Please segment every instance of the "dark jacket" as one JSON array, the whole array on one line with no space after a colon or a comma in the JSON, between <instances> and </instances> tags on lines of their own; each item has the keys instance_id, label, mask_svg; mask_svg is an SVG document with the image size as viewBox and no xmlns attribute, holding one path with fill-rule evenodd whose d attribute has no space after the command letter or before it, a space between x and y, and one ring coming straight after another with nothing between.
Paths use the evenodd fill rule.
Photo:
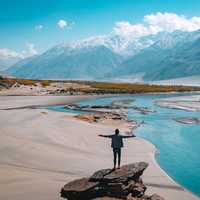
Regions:
<instances>
[{"instance_id":1,"label":"dark jacket","mask_svg":"<svg viewBox=\"0 0 200 200\"><path fill-rule=\"evenodd\" d=\"M130 136L125 136L119 135L113 134L115 135L104 135L104 137L107 137L112 139L111 143L111 147L114 148L122 148L123 146L123 138L127 138L136 137L134 135Z\"/></svg>"}]
</instances>

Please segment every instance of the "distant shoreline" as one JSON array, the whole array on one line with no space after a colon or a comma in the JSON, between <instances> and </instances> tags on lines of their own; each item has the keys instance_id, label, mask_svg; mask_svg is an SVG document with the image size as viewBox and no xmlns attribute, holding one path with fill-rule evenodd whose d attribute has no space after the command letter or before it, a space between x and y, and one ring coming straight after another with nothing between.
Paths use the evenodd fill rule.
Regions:
<instances>
[{"instance_id":1,"label":"distant shoreline","mask_svg":"<svg viewBox=\"0 0 200 200\"><path fill-rule=\"evenodd\" d=\"M200 87L194 86L181 86L175 85L171 86L167 85L157 85L142 83L123 83L109 82L87 81L69 80L64 81L48 80L42 80L20 79L2 78L0 81L0 95L15 95L19 96L22 95L34 95L38 96L47 95L106 95L104 94L112 95L123 94L127 95L132 94L132 95L137 94L149 93L149 94L153 93L186 92L200 92Z\"/></svg>"}]
</instances>

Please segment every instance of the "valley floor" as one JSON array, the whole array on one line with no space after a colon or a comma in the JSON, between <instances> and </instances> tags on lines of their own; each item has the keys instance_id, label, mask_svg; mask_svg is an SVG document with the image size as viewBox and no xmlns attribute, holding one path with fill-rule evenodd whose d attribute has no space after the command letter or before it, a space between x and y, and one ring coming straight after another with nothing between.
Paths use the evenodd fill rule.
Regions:
<instances>
[{"instance_id":1,"label":"valley floor","mask_svg":"<svg viewBox=\"0 0 200 200\"><path fill-rule=\"evenodd\" d=\"M63 104L89 98L93 98L96 96L65 96L67 97L55 96L0 96L0 181L0 199L7 200L36 200L53 200L60 199L59 194L61 187L67 182L73 179L87 176L99 169L112 167L112 152L110 148L110 141L104 138L99 138L97 134L108 134L114 131L114 127L88 123L76 119L70 114L48 110L43 108L39 108L35 109L31 108L4 110L10 108L39 105L46 105ZM143 139L137 138L126 140L123 152L123 164L141 161L145 161L150 164L143 177L144 181L148 187L147 193L151 194L156 193L162 196L167 200L197 200L198 198L182 188L168 177L165 172L161 170L154 159L155 149L153 145Z\"/></svg>"}]
</instances>

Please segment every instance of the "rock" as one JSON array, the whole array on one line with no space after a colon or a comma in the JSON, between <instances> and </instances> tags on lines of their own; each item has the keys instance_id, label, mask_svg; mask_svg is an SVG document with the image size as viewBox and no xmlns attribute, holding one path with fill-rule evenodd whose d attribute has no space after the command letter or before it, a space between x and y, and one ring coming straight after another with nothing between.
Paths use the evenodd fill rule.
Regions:
<instances>
[{"instance_id":1,"label":"rock","mask_svg":"<svg viewBox=\"0 0 200 200\"><path fill-rule=\"evenodd\" d=\"M112 106L116 106L125 108L129 108L131 103L135 102L134 101L133 99L124 99L122 100L116 100L111 103Z\"/></svg>"},{"instance_id":2,"label":"rock","mask_svg":"<svg viewBox=\"0 0 200 200\"><path fill-rule=\"evenodd\" d=\"M8 83L0 82L0 89L9 89L12 85Z\"/></svg>"},{"instance_id":3,"label":"rock","mask_svg":"<svg viewBox=\"0 0 200 200\"><path fill-rule=\"evenodd\" d=\"M87 112L106 113L104 112L111 113L118 111L122 109L126 109L130 108L129 106L121 104L116 104L110 103L112 104L104 105L91 105L93 106L87 105L70 104L69 104L64 107L66 109L81 111Z\"/></svg>"},{"instance_id":4,"label":"rock","mask_svg":"<svg viewBox=\"0 0 200 200\"><path fill-rule=\"evenodd\" d=\"M94 197L95 197L95 192L96 194L95 187L97 187L99 183L97 182L90 182L88 178L81 178L83 179L78 179L71 182L70 182L63 187L61 191L61 197L63 197L72 200L76 200L80 199L81 200L90 199Z\"/></svg>"},{"instance_id":5,"label":"rock","mask_svg":"<svg viewBox=\"0 0 200 200\"><path fill-rule=\"evenodd\" d=\"M82 109L82 107L76 104L70 104L63 107L66 109L74 110L78 110L78 111Z\"/></svg>"},{"instance_id":6,"label":"rock","mask_svg":"<svg viewBox=\"0 0 200 200\"><path fill-rule=\"evenodd\" d=\"M116 170L112 170L108 169L100 170L94 173L90 178L91 181L95 181L108 182L112 183L113 182L126 182L129 180L138 180L141 175L142 175L144 170L148 167L148 163L142 162L138 162L140 163L136 163L123 166L120 169Z\"/></svg>"},{"instance_id":7,"label":"rock","mask_svg":"<svg viewBox=\"0 0 200 200\"><path fill-rule=\"evenodd\" d=\"M145 194L146 188L147 187L143 184L141 183L137 183L133 185L132 185L129 191L130 191L131 195L134 197L141 197Z\"/></svg>"},{"instance_id":8,"label":"rock","mask_svg":"<svg viewBox=\"0 0 200 200\"><path fill-rule=\"evenodd\" d=\"M148 166L148 164L144 162L140 162L122 166L121 169L114 170L106 169L100 170L96 172L89 178L84 178L72 181L68 183L62 188L61 192L61 196L69 200L117 200L121 199L138 200L163 200L162 198L155 194L151 196L145 196L146 187L143 183L141 176L143 172Z\"/></svg>"},{"instance_id":9,"label":"rock","mask_svg":"<svg viewBox=\"0 0 200 200\"><path fill-rule=\"evenodd\" d=\"M150 113L154 113L157 112L146 107L140 107L134 106L131 108L137 111L141 113L139 114L146 115Z\"/></svg>"},{"instance_id":10,"label":"rock","mask_svg":"<svg viewBox=\"0 0 200 200\"><path fill-rule=\"evenodd\" d=\"M186 124L199 124L200 122L200 120L199 119L195 117L190 117L192 118L175 118L174 120L179 123Z\"/></svg>"},{"instance_id":11,"label":"rock","mask_svg":"<svg viewBox=\"0 0 200 200\"><path fill-rule=\"evenodd\" d=\"M126 199L126 200L144 200L140 198L141 199L139 199L136 197L134 197L130 194L129 194Z\"/></svg>"},{"instance_id":12,"label":"rock","mask_svg":"<svg viewBox=\"0 0 200 200\"><path fill-rule=\"evenodd\" d=\"M74 117L80 120L92 123L93 122L98 122L99 119L100 121L100 116L95 115L91 115L87 114L89 115L85 114L86 115L81 114L83 115L77 115Z\"/></svg>"}]
</instances>

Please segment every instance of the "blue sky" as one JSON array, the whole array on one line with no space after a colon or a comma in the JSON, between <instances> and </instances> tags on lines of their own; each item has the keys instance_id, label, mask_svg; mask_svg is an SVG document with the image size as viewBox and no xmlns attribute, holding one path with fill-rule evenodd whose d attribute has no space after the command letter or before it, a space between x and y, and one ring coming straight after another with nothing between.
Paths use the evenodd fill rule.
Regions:
<instances>
[{"instance_id":1,"label":"blue sky","mask_svg":"<svg viewBox=\"0 0 200 200\"><path fill-rule=\"evenodd\" d=\"M15 51L20 52L31 46L41 52L53 46L62 42L67 42L74 41L92 36L108 34L114 30L117 22L126 22L133 24L144 23L144 16L157 13L173 13L179 16L183 15L189 19L195 16L200 16L200 0L0 0L0 49L11 49Z\"/></svg>"}]
</instances>

